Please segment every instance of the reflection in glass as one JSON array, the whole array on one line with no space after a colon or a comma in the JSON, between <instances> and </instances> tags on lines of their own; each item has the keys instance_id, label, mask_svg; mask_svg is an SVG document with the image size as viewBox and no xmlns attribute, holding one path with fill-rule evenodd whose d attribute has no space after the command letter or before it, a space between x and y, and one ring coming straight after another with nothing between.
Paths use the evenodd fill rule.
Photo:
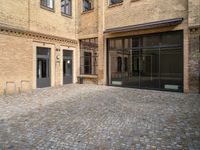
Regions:
<instances>
[{"instance_id":1,"label":"reflection in glass","mask_svg":"<svg viewBox=\"0 0 200 150\"><path fill-rule=\"evenodd\" d=\"M108 65L109 85L116 85L132 87L140 88L153 89L165 90L176 91L183 91L183 47L182 49L183 42L182 31L174 31L176 32L159 33L150 35L146 35L135 37L130 37L111 39L108 41L109 45L108 49Z\"/></svg>"}]
</instances>

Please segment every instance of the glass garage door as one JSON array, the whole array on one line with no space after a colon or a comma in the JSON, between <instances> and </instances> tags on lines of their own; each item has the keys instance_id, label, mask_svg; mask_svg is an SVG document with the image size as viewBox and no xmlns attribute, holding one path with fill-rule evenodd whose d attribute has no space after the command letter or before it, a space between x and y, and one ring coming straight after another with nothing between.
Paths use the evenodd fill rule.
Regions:
<instances>
[{"instance_id":1,"label":"glass garage door","mask_svg":"<svg viewBox=\"0 0 200 150\"><path fill-rule=\"evenodd\" d=\"M108 40L108 84L110 85L132 87L139 88L160 90L175 91L182 92L183 90L183 35L182 31L173 31L175 32L160 33L148 35L133 37L117 38Z\"/></svg>"}]
</instances>

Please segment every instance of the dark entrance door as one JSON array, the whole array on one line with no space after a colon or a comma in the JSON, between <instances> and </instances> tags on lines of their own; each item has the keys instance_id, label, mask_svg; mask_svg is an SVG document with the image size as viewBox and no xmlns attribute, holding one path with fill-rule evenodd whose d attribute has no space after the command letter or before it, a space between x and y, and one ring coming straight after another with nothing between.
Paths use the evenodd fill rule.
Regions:
<instances>
[{"instance_id":1,"label":"dark entrance door","mask_svg":"<svg viewBox=\"0 0 200 150\"><path fill-rule=\"evenodd\" d=\"M73 52L68 50L64 50L63 53L63 83L66 84L72 83L73 79Z\"/></svg>"},{"instance_id":2,"label":"dark entrance door","mask_svg":"<svg viewBox=\"0 0 200 150\"><path fill-rule=\"evenodd\" d=\"M50 85L50 49L48 48L37 47L37 88L49 87Z\"/></svg>"}]
</instances>

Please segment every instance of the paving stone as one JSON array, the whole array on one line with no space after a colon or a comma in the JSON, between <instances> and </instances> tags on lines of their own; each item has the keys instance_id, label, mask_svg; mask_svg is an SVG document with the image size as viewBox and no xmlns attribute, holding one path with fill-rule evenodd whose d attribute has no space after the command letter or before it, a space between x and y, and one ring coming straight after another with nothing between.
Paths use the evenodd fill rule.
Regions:
<instances>
[{"instance_id":1,"label":"paving stone","mask_svg":"<svg viewBox=\"0 0 200 150\"><path fill-rule=\"evenodd\" d=\"M144 90L125 88L103 86L91 85L79 85L71 84L63 87L38 89L31 94L26 94L6 96L0 96L0 150L3 146L8 149L15 149L44 150L48 149L57 150L75 149L79 150L108 149L122 149L126 150L139 149L192 149L196 150L200 149L200 95L196 94L189 94Z\"/></svg>"}]
</instances>

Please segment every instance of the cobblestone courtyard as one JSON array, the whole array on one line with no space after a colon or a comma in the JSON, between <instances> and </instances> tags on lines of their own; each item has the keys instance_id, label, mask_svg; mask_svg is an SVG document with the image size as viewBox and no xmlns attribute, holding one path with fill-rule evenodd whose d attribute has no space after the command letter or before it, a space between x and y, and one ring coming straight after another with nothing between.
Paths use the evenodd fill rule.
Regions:
<instances>
[{"instance_id":1,"label":"cobblestone courtyard","mask_svg":"<svg viewBox=\"0 0 200 150\"><path fill-rule=\"evenodd\" d=\"M27 150L33 150L40 149L48 150L53 149L57 150L76 149L98 150L117 149L123 150L148 149L185 149L196 150L200 149L200 95L196 94L187 94L155 91L113 87L92 85L69 85L59 88L50 88L37 90L32 94L24 94L16 96L0 96L0 149Z\"/></svg>"}]
</instances>

